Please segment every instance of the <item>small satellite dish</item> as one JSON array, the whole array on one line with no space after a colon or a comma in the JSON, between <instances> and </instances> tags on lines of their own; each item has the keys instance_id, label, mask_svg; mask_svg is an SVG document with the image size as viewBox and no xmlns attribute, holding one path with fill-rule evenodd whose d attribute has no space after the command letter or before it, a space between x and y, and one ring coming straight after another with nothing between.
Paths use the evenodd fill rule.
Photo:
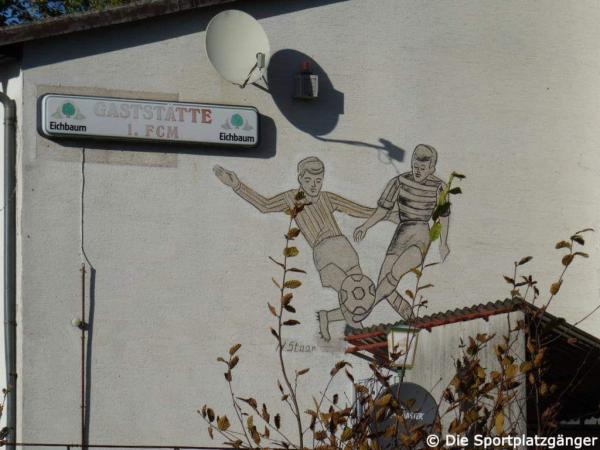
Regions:
<instances>
[{"instance_id":1,"label":"small satellite dish","mask_svg":"<svg viewBox=\"0 0 600 450\"><path fill-rule=\"evenodd\" d=\"M405 434L411 435L409 430L417 429L421 429L427 434L431 433L434 423L439 419L437 403L431 394L422 387L414 383L406 382L390 386L389 390L381 393L381 396L390 393L397 399L403 412L403 420L399 421L394 415L389 415L390 410L386 410L386 413L380 421L374 420L370 427L372 432L378 435L377 441L380 449L385 450L403 450L406 448L400 444L401 440L400 435ZM392 425L397 425L397 432L396 436L384 436L385 431ZM414 448L421 449L426 447L425 442L421 442Z\"/></svg>"},{"instance_id":2,"label":"small satellite dish","mask_svg":"<svg viewBox=\"0 0 600 450\"><path fill-rule=\"evenodd\" d=\"M270 55L270 48L267 36L261 25L251 16L244 12L236 10L226 10L213 17L207 27L205 44L208 57L212 65L225 80L243 87L261 78L263 71L267 66Z\"/></svg>"}]
</instances>

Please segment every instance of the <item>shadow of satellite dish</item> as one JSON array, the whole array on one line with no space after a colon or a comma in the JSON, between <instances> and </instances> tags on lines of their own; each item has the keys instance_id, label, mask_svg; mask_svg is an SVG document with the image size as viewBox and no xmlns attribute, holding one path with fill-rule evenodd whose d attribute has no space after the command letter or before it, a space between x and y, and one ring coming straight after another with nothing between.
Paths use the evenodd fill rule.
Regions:
<instances>
[{"instance_id":1,"label":"shadow of satellite dish","mask_svg":"<svg viewBox=\"0 0 600 450\"><path fill-rule=\"evenodd\" d=\"M323 69L313 58L299 51L290 49L283 49L272 54L267 70L267 75L269 90L276 105L281 112L292 125L298 129L313 136L318 137L325 135L334 130L337 125L340 115L344 113L344 94L336 90L327 74ZM319 91L317 99L305 101L293 98L294 78L299 72L301 63L309 62L311 72L319 77Z\"/></svg>"}]
</instances>

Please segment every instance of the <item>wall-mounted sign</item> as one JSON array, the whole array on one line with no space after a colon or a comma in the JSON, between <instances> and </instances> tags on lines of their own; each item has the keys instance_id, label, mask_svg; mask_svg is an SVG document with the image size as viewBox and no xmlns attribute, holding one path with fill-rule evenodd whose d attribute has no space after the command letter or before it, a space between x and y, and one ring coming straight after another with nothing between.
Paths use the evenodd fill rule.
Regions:
<instances>
[{"instance_id":1,"label":"wall-mounted sign","mask_svg":"<svg viewBox=\"0 0 600 450\"><path fill-rule=\"evenodd\" d=\"M139 140L253 147L258 144L259 136L258 111L253 107L127 99L118 98L49 94L40 97L40 133L47 137L107 139L118 140Z\"/></svg>"}]
</instances>

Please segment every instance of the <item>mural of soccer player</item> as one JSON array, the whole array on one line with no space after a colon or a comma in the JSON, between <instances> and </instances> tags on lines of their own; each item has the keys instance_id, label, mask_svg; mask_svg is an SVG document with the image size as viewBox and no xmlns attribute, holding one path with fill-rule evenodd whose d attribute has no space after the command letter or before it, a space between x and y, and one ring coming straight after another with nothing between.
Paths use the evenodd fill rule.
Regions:
<instances>
[{"instance_id":1,"label":"mural of soccer player","mask_svg":"<svg viewBox=\"0 0 600 450\"><path fill-rule=\"evenodd\" d=\"M308 157L299 162L297 168L299 187L290 189L268 198L258 193L239 180L236 173L217 165L213 170L218 179L227 186L231 187L236 194L263 213L281 213L294 206L297 192L303 190L305 207L295 218L296 225L313 251L313 260L320 277L322 286L334 289L338 294L340 301L340 307L330 310L321 310L317 313L321 335L325 341L330 341L329 323L344 320L353 327L362 327L361 322L371 312L375 298L375 288L373 282L362 273L358 255L347 237L343 235L333 213L340 212L356 218L370 218L376 209L358 204L332 192L322 191L325 169L323 162L318 157ZM359 298L353 297L352 292L357 292Z\"/></svg>"},{"instance_id":2,"label":"mural of soccer player","mask_svg":"<svg viewBox=\"0 0 600 450\"><path fill-rule=\"evenodd\" d=\"M412 171L399 175L388 182L379 200L377 210L360 226L354 231L354 239L358 242L364 239L369 229L384 218L390 210L397 208L400 220L381 267L376 292L375 305L385 299L405 319L412 317L412 307L396 290L401 278L412 269L422 264L429 242L429 224L439 195L445 187L445 183L434 175L437 159L437 151L429 145L418 144L413 152L411 161ZM449 209L439 220L442 226L440 238L440 253L443 262L450 252L448 242Z\"/></svg>"}]
</instances>

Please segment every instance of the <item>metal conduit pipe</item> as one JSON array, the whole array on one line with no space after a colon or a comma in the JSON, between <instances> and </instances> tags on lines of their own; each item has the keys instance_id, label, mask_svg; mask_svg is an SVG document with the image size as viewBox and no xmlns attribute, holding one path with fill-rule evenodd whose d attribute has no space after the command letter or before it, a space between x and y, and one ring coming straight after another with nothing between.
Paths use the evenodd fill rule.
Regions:
<instances>
[{"instance_id":1,"label":"metal conduit pipe","mask_svg":"<svg viewBox=\"0 0 600 450\"><path fill-rule=\"evenodd\" d=\"M16 188L16 103L4 93L0 92L0 100L4 108L4 328L4 339L7 377L6 386L9 390L6 403L7 425L9 433L6 439L9 443L16 443L17 401L16 339ZM7 449L14 450L15 444L7 444Z\"/></svg>"}]
</instances>

